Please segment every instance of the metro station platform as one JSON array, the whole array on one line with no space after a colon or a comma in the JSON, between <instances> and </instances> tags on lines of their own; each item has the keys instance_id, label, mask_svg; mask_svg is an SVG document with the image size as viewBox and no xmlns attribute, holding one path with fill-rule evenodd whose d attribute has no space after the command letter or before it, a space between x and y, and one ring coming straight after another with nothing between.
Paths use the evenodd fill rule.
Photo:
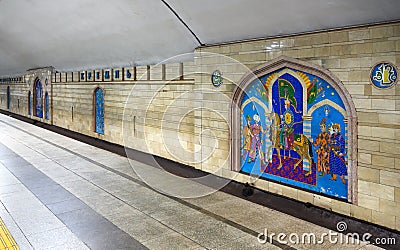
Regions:
<instances>
[{"instance_id":1,"label":"metro station platform","mask_svg":"<svg viewBox=\"0 0 400 250\"><path fill-rule=\"evenodd\" d=\"M301 236L305 233L314 233L317 238L330 232L340 236L340 228L335 228L338 222L346 223L347 232L370 232L374 237L390 237L398 240L395 245L386 245L385 248L398 249L399 236L396 232L313 208L309 208L300 203L271 195L255 190L255 194L247 198L241 195L241 184L234 183L221 190L200 198L185 199L169 196L156 191L146 184L136 175L127 158L22 121L0 114L0 216L5 225L1 231L0 249L73 249L326 249L380 249L380 247L361 241L356 244L337 242L332 244L326 236L323 241L312 244L291 242L288 236L280 242L276 237L279 233L288 235L295 234ZM136 165L153 172L153 167L137 160ZM17 242L13 245L6 244L4 237L7 231L12 235L8 242ZM271 241L259 234L267 231L267 235L276 234ZM271 205L267 207L261 200L265 201Z\"/></svg>"}]
</instances>

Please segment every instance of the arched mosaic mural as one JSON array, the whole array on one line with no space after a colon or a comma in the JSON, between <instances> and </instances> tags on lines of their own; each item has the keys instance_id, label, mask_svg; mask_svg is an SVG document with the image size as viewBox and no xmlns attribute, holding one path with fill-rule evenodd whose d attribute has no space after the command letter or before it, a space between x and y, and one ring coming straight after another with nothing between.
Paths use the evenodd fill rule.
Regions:
<instances>
[{"instance_id":1,"label":"arched mosaic mural","mask_svg":"<svg viewBox=\"0 0 400 250\"><path fill-rule=\"evenodd\" d=\"M96 88L94 92L95 118L95 132L99 133L100 134L104 134L104 96L103 89L99 88Z\"/></svg>"},{"instance_id":2,"label":"arched mosaic mural","mask_svg":"<svg viewBox=\"0 0 400 250\"><path fill-rule=\"evenodd\" d=\"M47 92L45 94L45 119L48 120L49 120L50 114L49 96Z\"/></svg>"},{"instance_id":3,"label":"arched mosaic mural","mask_svg":"<svg viewBox=\"0 0 400 250\"><path fill-rule=\"evenodd\" d=\"M326 70L297 60L281 57L270 64L256 69L254 75L248 74L243 80L234 97L235 104L233 109L234 139L233 144L239 144L234 146L233 165L235 170L254 176L344 200L353 200L355 157L354 151L355 117L355 111L350 98L344 87L338 87L342 84ZM349 149L349 142L353 143Z\"/></svg>"},{"instance_id":4,"label":"arched mosaic mural","mask_svg":"<svg viewBox=\"0 0 400 250\"><path fill-rule=\"evenodd\" d=\"M28 91L28 115L32 115L32 102L31 91Z\"/></svg>"},{"instance_id":5,"label":"arched mosaic mural","mask_svg":"<svg viewBox=\"0 0 400 250\"><path fill-rule=\"evenodd\" d=\"M39 118L43 118L43 89L41 81L38 79L37 79L33 88L34 92L33 99L34 97L33 103L34 101L34 115Z\"/></svg>"},{"instance_id":6,"label":"arched mosaic mural","mask_svg":"<svg viewBox=\"0 0 400 250\"><path fill-rule=\"evenodd\" d=\"M11 87L7 86L7 109L10 110L10 88Z\"/></svg>"}]
</instances>

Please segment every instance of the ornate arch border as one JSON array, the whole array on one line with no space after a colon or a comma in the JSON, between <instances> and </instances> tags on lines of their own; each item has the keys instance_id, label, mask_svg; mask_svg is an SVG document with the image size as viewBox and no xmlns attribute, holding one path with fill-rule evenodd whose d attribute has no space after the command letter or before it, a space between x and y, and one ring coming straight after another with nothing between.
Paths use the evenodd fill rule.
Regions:
<instances>
[{"instance_id":1,"label":"ornate arch border","mask_svg":"<svg viewBox=\"0 0 400 250\"><path fill-rule=\"evenodd\" d=\"M280 56L280 57L258 66L252 69L243 76L234 90L230 110L231 114L230 117L231 129L230 133L231 137L230 146L230 155L231 169L234 171L240 171L240 118L241 116L240 103L245 93L245 89L254 81L265 75L286 67L296 70L302 71L317 76L326 81L335 89L341 98L346 108L348 123L348 180L348 201L357 205L357 195L356 197L358 183L357 172L357 155L358 151L357 134L357 115L355 107L350 94L338 77L337 77L328 70L318 65L285 56Z\"/></svg>"}]
</instances>

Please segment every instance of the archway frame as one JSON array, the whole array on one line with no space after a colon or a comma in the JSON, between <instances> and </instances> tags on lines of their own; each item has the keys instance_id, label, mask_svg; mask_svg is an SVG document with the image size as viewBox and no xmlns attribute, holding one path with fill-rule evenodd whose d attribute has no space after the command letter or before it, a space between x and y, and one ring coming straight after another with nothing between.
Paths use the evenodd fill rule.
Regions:
<instances>
[{"instance_id":1,"label":"archway frame","mask_svg":"<svg viewBox=\"0 0 400 250\"><path fill-rule=\"evenodd\" d=\"M357 160L358 144L357 140L358 136L357 131L357 115L355 107L350 94L338 77L328 70L318 65L285 56L281 56L275 59L258 66L252 69L243 76L236 87L233 93L230 111L230 156L231 170L239 172L241 168L240 151L241 134L240 130L241 122L241 109L240 105L245 93L246 88L255 81L263 76L281 69L288 68L308 73L319 77L329 83L336 91L342 100L347 112L346 118L348 121L348 146L347 150L348 158L348 201L357 205L357 188L358 184L357 169Z\"/></svg>"},{"instance_id":2,"label":"archway frame","mask_svg":"<svg viewBox=\"0 0 400 250\"><path fill-rule=\"evenodd\" d=\"M44 99L43 95L44 87L42 81L38 78L40 77L36 77L32 85L32 116L37 117L35 118L43 119L44 117ZM42 111L42 117L39 117L37 113L37 94L36 85L39 81L40 82L42 91L41 103Z\"/></svg>"}]
</instances>

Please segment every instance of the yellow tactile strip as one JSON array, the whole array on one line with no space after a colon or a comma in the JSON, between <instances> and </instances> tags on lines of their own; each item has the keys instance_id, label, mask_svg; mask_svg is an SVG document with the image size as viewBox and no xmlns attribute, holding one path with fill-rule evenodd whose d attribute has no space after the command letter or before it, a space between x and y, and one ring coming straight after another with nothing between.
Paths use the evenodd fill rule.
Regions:
<instances>
[{"instance_id":1,"label":"yellow tactile strip","mask_svg":"<svg viewBox=\"0 0 400 250\"><path fill-rule=\"evenodd\" d=\"M5 225L2 219L0 217L0 250L12 250L10 249L18 250L20 249L16 243L12 236Z\"/></svg>"}]
</instances>

